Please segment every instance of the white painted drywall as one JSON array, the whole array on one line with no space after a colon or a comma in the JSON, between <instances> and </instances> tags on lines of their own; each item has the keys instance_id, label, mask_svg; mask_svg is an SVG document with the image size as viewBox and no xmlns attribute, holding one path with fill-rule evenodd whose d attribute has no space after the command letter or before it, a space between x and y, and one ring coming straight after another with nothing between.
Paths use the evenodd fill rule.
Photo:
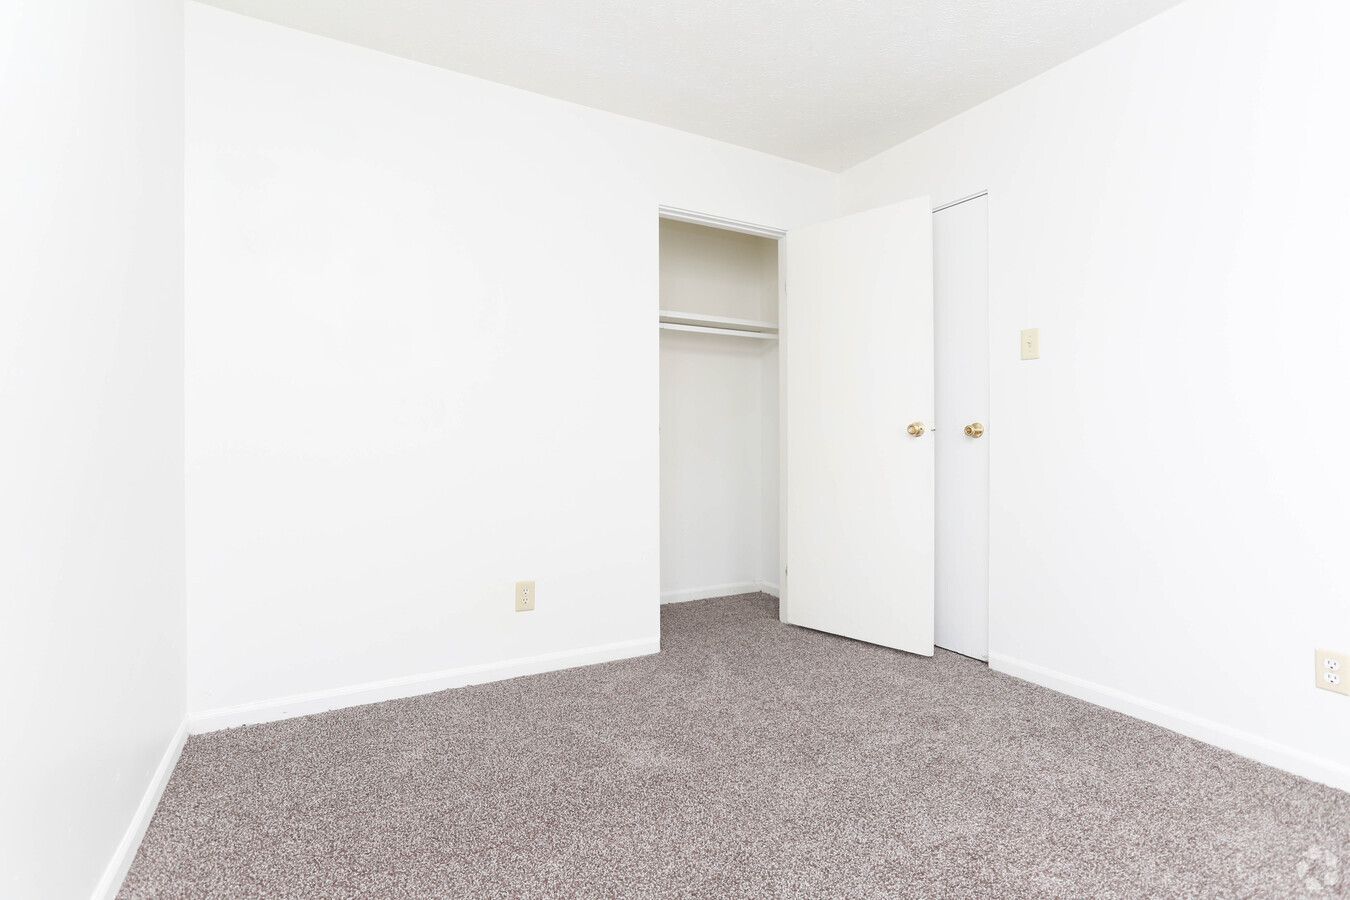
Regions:
<instances>
[{"instance_id":1,"label":"white painted drywall","mask_svg":"<svg viewBox=\"0 0 1350 900\"><path fill-rule=\"evenodd\" d=\"M665 309L764 321L776 321L778 301L778 242L773 239L679 221L664 219L659 222L660 270L660 302Z\"/></svg>"},{"instance_id":2,"label":"white painted drywall","mask_svg":"<svg viewBox=\"0 0 1350 900\"><path fill-rule=\"evenodd\" d=\"M674 601L760 589L760 584L777 585L777 346L774 340L662 330L660 337L661 598ZM663 220L660 224L660 305L665 309L764 321L777 320L778 278L778 241L681 222Z\"/></svg>"},{"instance_id":3,"label":"white painted drywall","mask_svg":"<svg viewBox=\"0 0 1350 900\"><path fill-rule=\"evenodd\" d=\"M0 552L0 896L29 898L90 896L127 833L184 716L183 371L182 299L183 189L182 7L176 0L86 0L82 2L5 4L0 10L0 172Z\"/></svg>"},{"instance_id":4,"label":"white painted drywall","mask_svg":"<svg viewBox=\"0 0 1350 900\"><path fill-rule=\"evenodd\" d=\"M845 208L859 209L926 192L939 202L989 188L991 348L991 494L990 643L992 664L1119 706L1290 768L1350 787L1350 701L1313 688L1313 648L1350 649L1350 468L1344 463L1350 423L1343 414L1350 343L1350 181L1350 120L1341 114L1350 77L1350 5L1334 0L1273 4L1252 0L1193 0L844 174ZM1040 327L1042 359L1019 361L1018 330Z\"/></svg>"},{"instance_id":5,"label":"white painted drywall","mask_svg":"<svg viewBox=\"0 0 1350 900\"><path fill-rule=\"evenodd\" d=\"M761 367L760 416L760 467L761 489L760 495L761 525L759 571L760 589L776 595L780 593L782 567L779 551L780 529L780 379L779 374L780 356L778 342L769 342L764 352Z\"/></svg>"},{"instance_id":6,"label":"white painted drywall","mask_svg":"<svg viewBox=\"0 0 1350 900\"><path fill-rule=\"evenodd\" d=\"M831 216L837 199L835 176L812 168L189 3L187 9L187 369L189 706L196 713L460 667L657 639L659 593L658 205L665 204L783 228ZM513 581L536 579L539 608L528 615L513 612Z\"/></svg>"}]
</instances>

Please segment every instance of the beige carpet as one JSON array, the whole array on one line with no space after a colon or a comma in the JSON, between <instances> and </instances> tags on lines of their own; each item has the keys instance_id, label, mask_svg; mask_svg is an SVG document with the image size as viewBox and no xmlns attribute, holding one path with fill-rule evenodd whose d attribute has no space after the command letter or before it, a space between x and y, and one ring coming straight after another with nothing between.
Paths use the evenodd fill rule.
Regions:
<instances>
[{"instance_id":1,"label":"beige carpet","mask_svg":"<svg viewBox=\"0 0 1350 900\"><path fill-rule=\"evenodd\" d=\"M123 888L122 897L1344 897L1350 876L1350 796L1134 720L1004 676L953 653L921 658L779 624L771 597L750 595L664 607L661 655L457 690L190 738Z\"/></svg>"}]
</instances>

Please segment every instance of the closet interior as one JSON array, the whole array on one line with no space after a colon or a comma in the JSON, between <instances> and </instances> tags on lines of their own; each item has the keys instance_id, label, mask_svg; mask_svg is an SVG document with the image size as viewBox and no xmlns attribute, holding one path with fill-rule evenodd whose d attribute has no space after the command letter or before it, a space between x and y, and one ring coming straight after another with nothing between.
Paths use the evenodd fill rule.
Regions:
<instances>
[{"instance_id":1,"label":"closet interior","mask_svg":"<svg viewBox=\"0 0 1350 900\"><path fill-rule=\"evenodd\" d=\"M774 239L662 217L660 221L660 421L661 581L662 603L762 590L777 595L779 580L779 352L778 344L779 242Z\"/></svg>"}]
</instances>

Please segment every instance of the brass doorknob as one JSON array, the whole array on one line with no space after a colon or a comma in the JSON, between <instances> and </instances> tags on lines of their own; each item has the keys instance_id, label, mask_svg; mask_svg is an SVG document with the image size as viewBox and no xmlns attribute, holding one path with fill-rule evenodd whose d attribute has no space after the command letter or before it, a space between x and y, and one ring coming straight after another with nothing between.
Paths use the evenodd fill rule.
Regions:
<instances>
[{"instance_id":1,"label":"brass doorknob","mask_svg":"<svg viewBox=\"0 0 1350 900\"><path fill-rule=\"evenodd\" d=\"M980 422L974 422L964 427L964 432L968 437L979 438L985 433L985 428Z\"/></svg>"},{"instance_id":2,"label":"brass doorknob","mask_svg":"<svg viewBox=\"0 0 1350 900\"><path fill-rule=\"evenodd\" d=\"M925 426L920 422L913 422L908 425L906 430L908 434L914 437L922 436L925 432Z\"/></svg>"}]
</instances>

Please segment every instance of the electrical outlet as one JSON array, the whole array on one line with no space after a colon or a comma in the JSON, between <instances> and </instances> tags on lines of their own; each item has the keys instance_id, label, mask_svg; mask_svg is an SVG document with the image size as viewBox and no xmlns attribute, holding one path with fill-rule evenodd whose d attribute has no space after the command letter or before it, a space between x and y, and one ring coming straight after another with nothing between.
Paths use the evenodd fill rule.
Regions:
<instances>
[{"instance_id":1,"label":"electrical outlet","mask_svg":"<svg viewBox=\"0 0 1350 900\"><path fill-rule=\"evenodd\" d=\"M535 581L520 581L516 583L515 604L515 611L520 612L531 611L535 610L536 594Z\"/></svg>"},{"instance_id":2,"label":"electrical outlet","mask_svg":"<svg viewBox=\"0 0 1350 900\"><path fill-rule=\"evenodd\" d=\"M1319 649L1315 652L1316 670L1315 674L1317 687L1326 690L1350 696L1350 655Z\"/></svg>"}]
</instances>

